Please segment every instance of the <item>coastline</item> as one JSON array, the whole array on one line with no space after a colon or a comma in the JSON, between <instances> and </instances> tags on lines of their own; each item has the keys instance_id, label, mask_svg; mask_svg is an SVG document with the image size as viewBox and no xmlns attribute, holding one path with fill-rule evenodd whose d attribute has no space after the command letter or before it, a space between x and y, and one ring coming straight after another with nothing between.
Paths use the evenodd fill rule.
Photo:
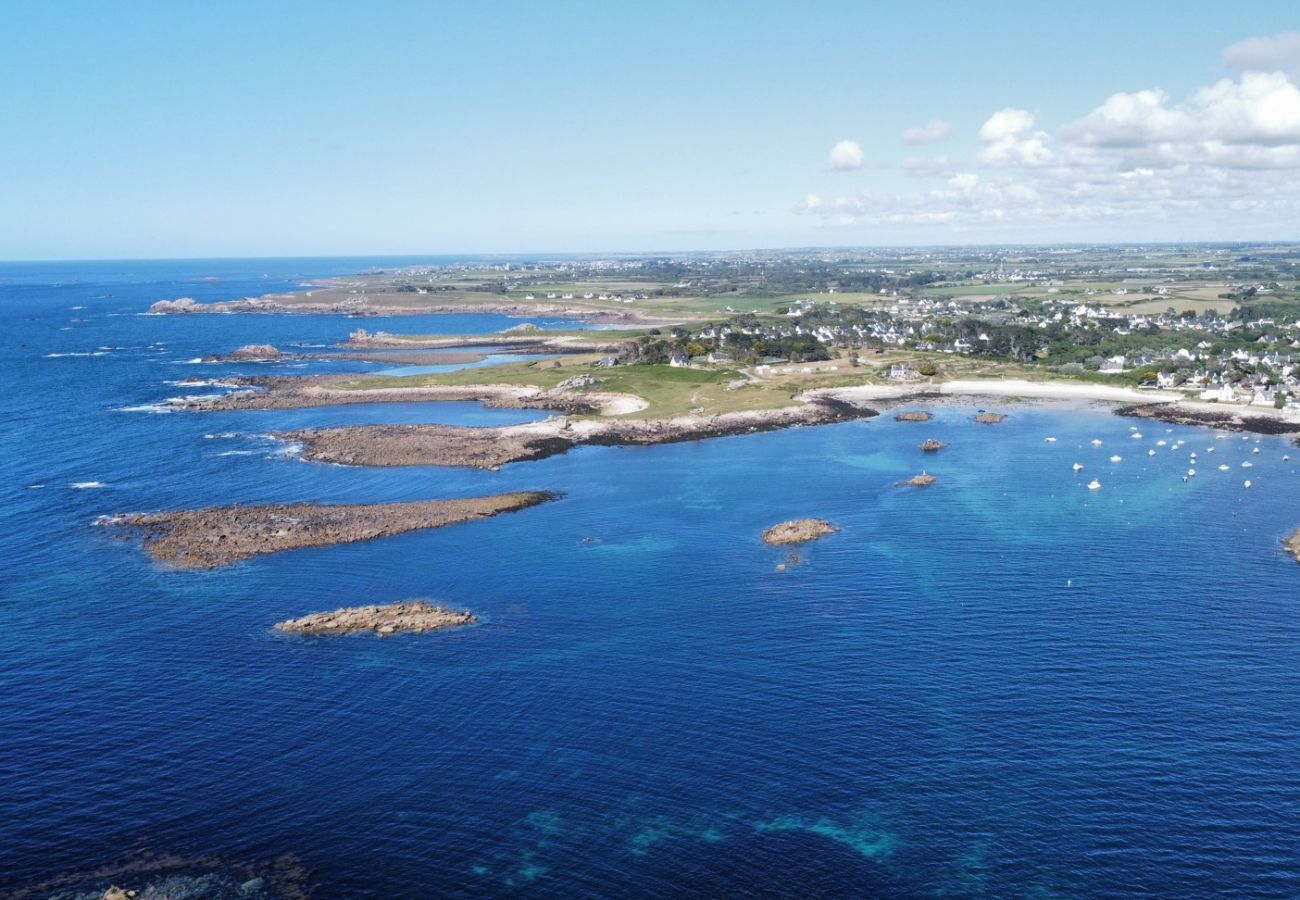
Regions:
<instances>
[{"instance_id":1,"label":"coastline","mask_svg":"<svg viewBox=\"0 0 1300 900\"><path fill-rule=\"evenodd\" d=\"M410 302L411 295L398 292L379 292L358 296L332 283L320 283L301 292L275 293L232 300L202 303L187 299L157 301L150 306L147 315L256 314L344 315L352 317L375 317L454 314L493 314L524 318L548 317L573 319L603 324L657 325L684 321L678 317L650 316L634 310L616 310L548 303L492 302ZM382 298L389 299L388 303L376 302Z\"/></svg>"},{"instance_id":2,"label":"coastline","mask_svg":"<svg viewBox=\"0 0 1300 900\"><path fill-rule=\"evenodd\" d=\"M684 415L663 419L573 419L553 416L543 421L502 427L475 427L444 425L362 425L272 433L273 438L301 444L303 459L337 464L380 467L435 466L492 469L514 462L543 459L586 444L603 446L648 445L682 442L867 418L879 415L876 410L826 398L773 410L750 410L713 414Z\"/></svg>"}]
</instances>

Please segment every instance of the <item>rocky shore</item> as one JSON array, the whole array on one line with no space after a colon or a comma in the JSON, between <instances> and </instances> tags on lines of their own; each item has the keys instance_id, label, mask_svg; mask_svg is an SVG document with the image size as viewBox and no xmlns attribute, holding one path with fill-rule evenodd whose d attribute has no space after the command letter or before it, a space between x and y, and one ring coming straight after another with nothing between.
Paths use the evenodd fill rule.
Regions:
<instances>
[{"instance_id":1,"label":"rocky shore","mask_svg":"<svg viewBox=\"0 0 1300 900\"><path fill-rule=\"evenodd\" d=\"M1300 433L1300 422L1274 415L1245 413L1238 410L1199 409L1176 403L1127 405L1115 409L1116 415L1155 420L1173 424L1208 426L1225 430L1274 435Z\"/></svg>"},{"instance_id":2,"label":"rocky shore","mask_svg":"<svg viewBox=\"0 0 1300 900\"><path fill-rule=\"evenodd\" d=\"M182 570L215 568L260 555L307 547L327 546L390 536L415 530L436 528L485 518L534 506L558 497L551 492L520 492L481 497L399 503L324 505L312 503L234 506L101 517L99 525L123 528L143 535L143 547L158 561Z\"/></svg>"},{"instance_id":3,"label":"rocky shore","mask_svg":"<svg viewBox=\"0 0 1300 900\"><path fill-rule=\"evenodd\" d=\"M277 623L274 629L287 633L307 635L337 635L364 632L372 632L381 636L399 633L421 633L473 624L478 621L472 613L416 600L378 605L342 608L327 612L315 613Z\"/></svg>"},{"instance_id":4,"label":"rocky shore","mask_svg":"<svg viewBox=\"0 0 1300 900\"><path fill-rule=\"evenodd\" d=\"M411 336L392 334L383 331L369 332L362 329L353 332L342 346L357 349L386 349L390 350L411 349L437 350L489 346L500 348L503 352L562 353L606 353L620 351L626 342L619 340L596 340L586 337L549 333L539 328L521 329L517 328L494 334L438 337Z\"/></svg>"},{"instance_id":5,"label":"rocky shore","mask_svg":"<svg viewBox=\"0 0 1300 900\"><path fill-rule=\"evenodd\" d=\"M290 360L319 359L386 363L394 365L414 365L421 366L444 365L458 365L479 362L485 358L482 353L374 351L347 350L304 353L282 351L272 345L246 345L228 353L204 356L201 361L218 363L237 362L270 362Z\"/></svg>"},{"instance_id":6,"label":"rocky shore","mask_svg":"<svg viewBox=\"0 0 1300 900\"><path fill-rule=\"evenodd\" d=\"M432 385L375 389L351 389L346 386L356 382L355 376L330 375L326 376L235 376L225 380L244 389L217 395L172 398L166 405L172 409L195 412L264 409L290 409L366 403L441 401L476 401L496 408L530 408L554 410L571 414L597 414L613 395L551 391L524 385L495 385L457 386Z\"/></svg>"},{"instance_id":7,"label":"rocky shore","mask_svg":"<svg viewBox=\"0 0 1300 900\"><path fill-rule=\"evenodd\" d=\"M371 317L466 313L487 313L523 317L563 317L610 324L639 324L666 321L629 310L611 310L548 303L415 301L412 295L398 292L378 292L357 296L329 286L300 294L277 294L201 304L191 298L156 301L148 309L150 315L242 314L253 313L278 314L321 314Z\"/></svg>"},{"instance_id":8,"label":"rocky shore","mask_svg":"<svg viewBox=\"0 0 1300 900\"><path fill-rule=\"evenodd\" d=\"M771 545L780 546L806 543L839 530L831 523L825 519L807 518L781 522L765 530L762 534L762 540Z\"/></svg>"},{"instance_id":9,"label":"rocky shore","mask_svg":"<svg viewBox=\"0 0 1300 900\"><path fill-rule=\"evenodd\" d=\"M1299 563L1300 561L1300 528L1282 540L1286 550L1294 556Z\"/></svg>"},{"instance_id":10,"label":"rocky shore","mask_svg":"<svg viewBox=\"0 0 1300 900\"><path fill-rule=\"evenodd\" d=\"M611 446L671 443L837 422L878 415L877 411L825 399L821 399L789 407L653 420L637 419L572 419L556 416L544 421L503 427L475 427L440 425L374 425L291 431L272 436L302 444L304 459L361 466L457 466L492 469L512 462L545 458L584 444Z\"/></svg>"}]
</instances>

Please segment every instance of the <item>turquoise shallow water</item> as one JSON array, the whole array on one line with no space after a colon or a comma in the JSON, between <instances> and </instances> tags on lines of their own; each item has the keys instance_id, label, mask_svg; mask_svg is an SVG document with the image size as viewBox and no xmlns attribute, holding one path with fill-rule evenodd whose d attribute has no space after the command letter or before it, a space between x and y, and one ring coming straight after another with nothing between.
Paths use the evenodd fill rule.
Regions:
<instances>
[{"instance_id":1,"label":"turquoise shallow water","mask_svg":"<svg viewBox=\"0 0 1300 900\"><path fill-rule=\"evenodd\" d=\"M538 896L1112 896L1124 894L1293 896L1300 892L1300 569L1278 543L1300 520L1300 453L1283 439L1138 423L1095 409L1002 405L1003 425L976 425L972 406L942 406L928 425L876 420L649 448L588 448L494 473L437 469L369 470L301 463L258 436L272 429L371 421L509 422L536 414L449 403L202 415L121 412L177 393L167 380L269 368L187 365L190 358L252 342L330 343L357 325L338 317L142 317L135 314L159 297L221 298L291 286L300 278L361 267L348 261L255 261L0 268L5 425L0 441L0 892L113 863L136 849L244 861L291 854L310 870L321 897ZM234 502L402 500L528 488L563 490L564 500L494 520L368 543L265 557L212 573L166 572L90 524L101 513ZM451 634L387 639L288 640L269 633L274 620L332 606L424 596L474 608L483 624ZM781 574L786 553L762 545L757 533L782 518L823 515L841 527ZM514 320L461 316L384 322L389 331L493 332ZM925 467L941 480L922 492L892 486ZM936 456L916 449L930 435L950 444ZM1183 482L1192 449L1199 475Z\"/></svg>"}]
</instances>

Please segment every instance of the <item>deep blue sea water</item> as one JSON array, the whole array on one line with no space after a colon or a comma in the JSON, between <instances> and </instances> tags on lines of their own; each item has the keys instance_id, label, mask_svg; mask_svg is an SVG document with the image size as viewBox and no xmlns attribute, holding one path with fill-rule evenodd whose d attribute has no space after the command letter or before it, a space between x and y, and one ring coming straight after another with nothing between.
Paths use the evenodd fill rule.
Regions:
<instances>
[{"instance_id":1,"label":"deep blue sea water","mask_svg":"<svg viewBox=\"0 0 1300 900\"><path fill-rule=\"evenodd\" d=\"M302 463L259 436L270 429L373 421L514 422L537 414L450 403L212 414L125 412L192 389L166 384L197 373L337 371L338 366L197 365L188 360L251 342L331 344L359 323L336 316L138 316L156 298L223 299L292 288L308 277L357 271L375 260L0 264L0 893L113 864L136 851L254 861L289 853L310 870L319 897L634 896L1300 896L1300 569L1278 542L1300 523L1300 453L1286 441L1139 422L1094 409L1000 404L1005 424L975 425L970 406L942 406L928 425L876 420L649 448L591 448L494 472L428 468L372 470ZM99 514L264 500L350 502L465 496L516 489L563 490L564 500L496 519L367 543L273 555L213 572L168 572L92 525ZM325 608L424 596L474 609L483 623L454 633L390 638L286 639L270 633L274 621ZM822 515L841 526L785 572L757 534L781 518ZM518 323L496 315L385 319L387 330L484 334ZM941 480L922 492L892 486L925 467ZM932 457L916 448L929 435L950 445ZM1194 449L1199 475L1183 482Z\"/></svg>"}]
</instances>

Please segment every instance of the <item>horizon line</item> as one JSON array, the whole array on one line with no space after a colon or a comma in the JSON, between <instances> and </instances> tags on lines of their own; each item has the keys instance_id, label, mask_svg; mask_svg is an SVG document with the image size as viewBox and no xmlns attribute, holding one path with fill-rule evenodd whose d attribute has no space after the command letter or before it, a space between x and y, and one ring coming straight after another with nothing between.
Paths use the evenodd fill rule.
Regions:
<instances>
[{"instance_id":1,"label":"horizon line","mask_svg":"<svg viewBox=\"0 0 1300 900\"><path fill-rule=\"evenodd\" d=\"M706 255L732 256L749 253L782 253L834 251L1004 249L1115 247L1179 247L1300 246L1300 240L1279 239L1239 240L1101 241L946 243L832 245L799 245L756 247L726 250L720 249L680 249L588 251L469 251L465 252L285 254L266 255L97 257L43 257L20 259L0 259L0 265L55 263L169 262L192 262L246 260L415 259L442 257L473 259L536 258L558 257L595 259Z\"/></svg>"}]
</instances>

